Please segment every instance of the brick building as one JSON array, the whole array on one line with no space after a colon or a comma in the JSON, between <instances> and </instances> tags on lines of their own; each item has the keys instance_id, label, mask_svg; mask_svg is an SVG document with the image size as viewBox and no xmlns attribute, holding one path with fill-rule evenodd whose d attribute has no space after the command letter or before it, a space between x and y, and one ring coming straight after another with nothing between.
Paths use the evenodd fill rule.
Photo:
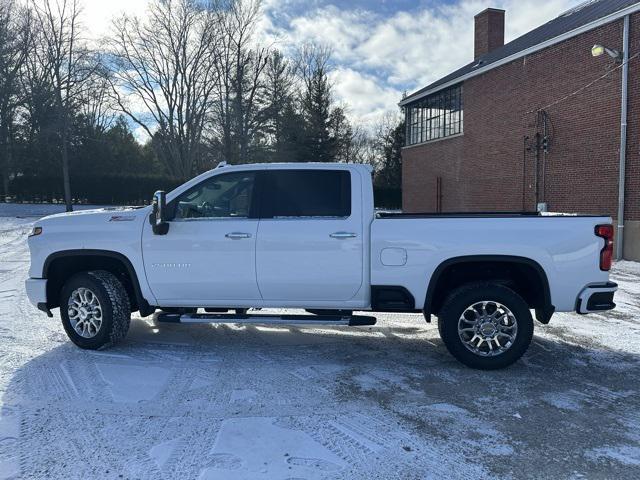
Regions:
<instances>
[{"instance_id":1,"label":"brick building","mask_svg":"<svg viewBox=\"0 0 640 480\"><path fill-rule=\"evenodd\" d=\"M403 152L403 208L406 212L503 210L508 211L544 209L555 212L603 213L618 218L620 176L626 179L624 191L624 258L640 260L640 2L625 0L591 0L509 43L504 45L504 10L487 9L475 17L474 61L402 100L407 122L407 142ZM627 140L622 140L623 79L628 78ZM602 48L591 51L595 44L607 47L603 54ZM626 174L620 175L620 164L625 166Z\"/></svg>"}]
</instances>

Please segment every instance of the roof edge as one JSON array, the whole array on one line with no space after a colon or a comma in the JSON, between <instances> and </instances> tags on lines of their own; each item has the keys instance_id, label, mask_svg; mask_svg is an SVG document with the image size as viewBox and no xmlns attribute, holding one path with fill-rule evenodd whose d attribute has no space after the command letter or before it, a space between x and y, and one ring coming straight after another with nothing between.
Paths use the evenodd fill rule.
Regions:
<instances>
[{"instance_id":1,"label":"roof edge","mask_svg":"<svg viewBox=\"0 0 640 480\"><path fill-rule=\"evenodd\" d=\"M498 60L484 67L480 67L474 71L453 79L443 84L423 92L411 95L400 101L398 105L402 107L410 103L445 89L462 82L468 79L482 74L518 59L544 49L571 38L617 20L633 13L640 11L640 3L636 3L592 22L523 50Z\"/></svg>"}]
</instances>

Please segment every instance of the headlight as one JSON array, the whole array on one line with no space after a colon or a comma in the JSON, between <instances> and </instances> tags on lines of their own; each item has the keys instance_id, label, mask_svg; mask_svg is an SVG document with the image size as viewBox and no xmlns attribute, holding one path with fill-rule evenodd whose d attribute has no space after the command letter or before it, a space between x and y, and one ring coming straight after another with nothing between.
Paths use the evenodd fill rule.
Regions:
<instances>
[{"instance_id":1,"label":"headlight","mask_svg":"<svg viewBox=\"0 0 640 480\"><path fill-rule=\"evenodd\" d=\"M43 231L42 227L38 226L34 226L29 234L29 237L41 235Z\"/></svg>"}]
</instances>

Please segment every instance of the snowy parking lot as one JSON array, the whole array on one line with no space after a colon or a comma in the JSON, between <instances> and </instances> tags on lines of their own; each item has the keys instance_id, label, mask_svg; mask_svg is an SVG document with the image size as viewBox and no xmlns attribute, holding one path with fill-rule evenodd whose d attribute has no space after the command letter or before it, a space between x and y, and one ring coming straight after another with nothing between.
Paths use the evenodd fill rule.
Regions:
<instances>
[{"instance_id":1,"label":"snowy parking lot","mask_svg":"<svg viewBox=\"0 0 640 480\"><path fill-rule=\"evenodd\" d=\"M473 371L459 364L447 352L439 338L435 324L427 324L421 315L379 315L375 327L271 327L228 325L156 325L152 318L134 317L127 339L115 348L99 352L81 351L68 341L57 314L51 320L30 305L23 289L29 263L26 236L37 216L49 212L47 208L0 205L0 478L282 479L567 478L640 478L640 264L622 261L614 267L613 280L620 284L617 310L600 315L557 314L548 327L537 323L533 344L521 361L506 370L491 372Z\"/></svg>"}]
</instances>

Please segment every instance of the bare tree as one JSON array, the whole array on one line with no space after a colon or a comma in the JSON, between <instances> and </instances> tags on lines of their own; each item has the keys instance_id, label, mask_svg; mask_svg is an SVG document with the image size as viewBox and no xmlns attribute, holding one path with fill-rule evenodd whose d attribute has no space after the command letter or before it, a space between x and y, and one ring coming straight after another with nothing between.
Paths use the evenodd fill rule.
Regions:
<instances>
[{"instance_id":1,"label":"bare tree","mask_svg":"<svg viewBox=\"0 0 640 480\"><path fill-rule=\"evenodd\" d=\"M188 178L198 171L204 128L210 112L214 94L219 90L219 81L216 69L218 63L220 40L220 27L214 6L203 6L203 2L195 0L153 0L149 7L146 19L126 15L114 21L112 37L109 42L110 59L108 65L111 70L112 92L120 109L134 122L143 128L158 146L157 153L164 162L169 173L177 177Z\"/></svg>"},{"instance_id":2,"label":"bare tree","mask_svg":"<svg viewBox=\"0 0 640 480\"><path fill-rule=\"evenodd\" d=\"M265 107L262 103L265 85L263 74L269 59L269 48L254 46L254 31L260 14L261 0L217 0L216 9L222 34L221 54L216 65L217 73L220 83L214 108L215 124L219 130L217 133L222 145L222 154L225 160L232 162L245 162L249 160L249 146L257 131L262 127L261 110Z\"/></svg>"},{"instance_id":3,"label":"bare tree","mask_svg":"<svg viewBox=\"0 0 640 480\"><path fill-rule=\"evenodd\" d=\"M12 131L17 109L22 100L20 85L20 76L28 55L31 39L31 18L26 9L14 0L0 0L0 154L2 174L3 191L5 199L9 192L9 183L12 165L13 141Z\"/></svg>"},{"instance_id":4,"label":"bare tree","mask_svg":"<svg viewBox=\"0 0 640 480\"><path fill-rule=\"evenodd\" d=\"M380 156L376 146L376 142L370 131L360 126L355 126L351 132L351 136L343 154L347 161L351 163L367 164L371 166L374 170L378 170L380 163Z\"/></svg>"},{"instance_id":5,"label":"bare tree","mask_svg":"<svg viewBox=\"0 0 640 480\"><path fill-rule=\"evenodd\" d=\"M67 211L72 211L72 200L70 183L69 158L70 129L73 116L77 110L79 100L89 86L89 81L97 67L94 55L83 40L80 19L81 10L78 0L32 0L37 24L40 34L37 38L35 52L53 89L54 99L58 115L58 127L60 142L65 200Z\"/></svg>"},{"instance_id":6,"label":"bare tree","mask_svg":"<svg viewBox=\"0 0 640 480\"><path fill-rule=\"evenodd\" d=\"M20 89L23 95L20 114L23 132L23 138L29 159L20 165L22 171L25 167L31 173L46 171L50 174L59 169L60 160L49 155L44 155L36 150L45 143L60 144L56 137L58 110L50 74L47 65L40 60L42 56L37 51L45 43L43 39L38 38L44 34L40 29L32 28L32 39L30 52L26 59L20 79ZM31 16L33 11L29 10Z\"/></svg>"},{"instance_id":7,"label":"bare tree","mask_svg":"<svg viewBox=\"0 0 640 480\"><path fill-rule=\"evenodd\" d=\"M314 43L308 43L303 45L297 50L295 58L295 68L306 89L312 89L314 80L319 76L326 77L330 70L330 62L332 54L332 49L325 45ZM329 91L333 85L328 82Z\"/></svg>"},{"instance_id":8,"label":"bare tree","mask_svg":"<svg viewBox=\"0 0 640 480\"><path fill-rule=\"evenodd\" d=\"M83 117L87 125L91 127L95 132L104 133L109 127L113 125L118 115L118 104L114 99L112 94L111 81L109 77L110 73L104 66L104 62L100 62L100 65L89 79L87 88L82 90L79 99L79 112Z\"/></svg>"}]
</instances>

